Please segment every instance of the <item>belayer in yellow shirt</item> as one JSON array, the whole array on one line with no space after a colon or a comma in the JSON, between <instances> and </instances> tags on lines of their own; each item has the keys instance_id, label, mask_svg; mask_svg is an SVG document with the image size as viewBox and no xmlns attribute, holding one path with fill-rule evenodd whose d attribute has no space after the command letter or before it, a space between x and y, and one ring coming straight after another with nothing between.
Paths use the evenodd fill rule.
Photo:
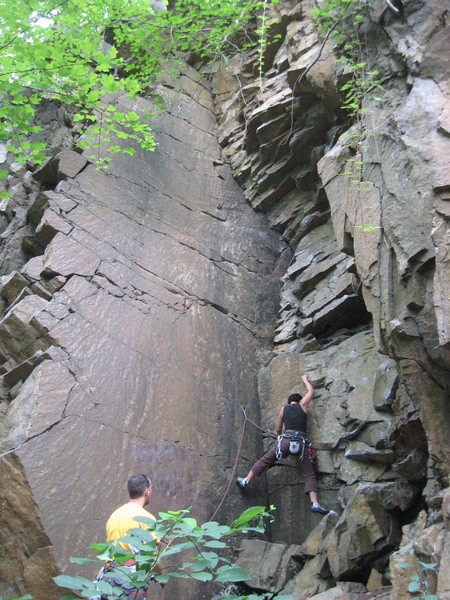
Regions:
<instances>
[{"instance_id":1,"label":"belayer in yellow shirt","mask_svg":"<svg viewBox=\"0 0 450 600\"><path fill-rule=\"evenodd\" d=\"M155 517L143 507L148 505L151 492L151 482L148 476L141 474L130 477L127 484L129 496L129 501L115 510L108 519L106 526L106 534L108 542L115 540L117 544L124 549L133 553L138 551L130 544L126 544L117 540L126 537L129 529L138 528L147 529L146 524L135 521L135 517L146 517L155 520ZM129 586L127 583L114 575L108 576L108 567L104 567L100 572L97 578L97 582L102 579L115 586L120 586L127 595L125 597L129 600L145 600L148 586L138 590ZM135 572L136 568L136 562L132 559L125 562L124 564L131 572ZM103 596L99 595L90 598L89 600L102 600Z\"/></svg>"},{"instance_id":2,"label":"belayer in yellow shirt","mask_svg":"<svg viewBox=\"0 0 450 600\"><path fill-rule=\"evenodd\" d=\"M154 519L156 518L143 507L149 504L149 497L151 493L151 484L149 478L144 475L135 475L130 478L128 482L128 491L131 499L125 504L116 509L109 518L106 524L106 534L108 542L125 537L130 529L140 527L144 529L148 528L143 523L139 523L133 519L140 516ZM136 551L127 544L117 542L118 545L127 550ZM144 492L141 491L145 485Z\"/></svg>"}]
</instances>

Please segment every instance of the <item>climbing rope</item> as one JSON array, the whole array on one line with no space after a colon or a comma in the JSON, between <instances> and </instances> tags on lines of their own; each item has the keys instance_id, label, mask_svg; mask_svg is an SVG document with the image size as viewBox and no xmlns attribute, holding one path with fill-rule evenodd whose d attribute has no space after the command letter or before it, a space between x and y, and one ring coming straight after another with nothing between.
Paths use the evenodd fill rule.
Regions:
<instances>
[{"instance_id":1,"label":"climbing rope","mask_svg":"<svg viewBox=\"0 0 450 600\"><path fill-rule=\"evenodd\" d=\"M242 429L237 453L228 484L224 494L218 506L208 521L212 521L222 506L224 501L228 494L234 477L242 447L244 434L245 432L247 422L251 424L261 431L267 434L275 439L277 439L276 435L258 425L256 422L249 418L247 416L245 408L242 406L241 408L244 418L243 426Z\"/></svg>"},{"instance_id":2,"label":"climbing rope","mask_svg":"<svg viewBox=\"0 0 450 600\"><path fill-rule=\"evenodd\" d=\"M231 474L227 487L223 496L218 506L211 517L210 517L209 521L212 521L216 515L219 511L225 499L228 494L233 480L241 450L242 449L243 439L246 427L247 420L245 412L245 409L242 409L244 414L244 421L241 433L240 438L238 449L236 457Z\"/></svg>"},{"instance_id":3,"label":"climbing rope","mask_svg":"<svg viewBox=\"0 0 450 600\"><path fill-rule=\"evenodd\" d=\"M254 421L246 416L246 412L244 407L242 407L242 412L243 410L245 420L264 433L271 437L277 440L277 436L273 433L263 428Z\"/></svg>"}]
</instances>

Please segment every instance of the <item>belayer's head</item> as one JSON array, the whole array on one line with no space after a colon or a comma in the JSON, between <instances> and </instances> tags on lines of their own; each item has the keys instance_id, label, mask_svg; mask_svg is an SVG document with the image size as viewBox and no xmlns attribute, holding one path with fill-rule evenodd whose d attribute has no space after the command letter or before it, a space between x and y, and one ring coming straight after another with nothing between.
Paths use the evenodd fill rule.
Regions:
<instances>
[{"instance_id":1,"label":"belayer's head","mask_svg":"<svg viewBox=\"0 0 450 600\"><path fill-rule=\"evenodd\" d=\"M301 402L300 401L301 399L302 398L300 394L296 393L292 393L288 398L288 404Z\"/></svg>"},{"instance_id":2,"label":"belayer's head","mask_svg":"<svg viewBox=\"0 0 450 600\"><path fill-rule=\"evenodd\" d=\"M151 482L149 477L144 474L140 474L138 475L134 475L130 477L127 484L129 496L131 500L138 500L142 499L144 506L148 504L151 493Z\"/></svg>"}]
</instances>

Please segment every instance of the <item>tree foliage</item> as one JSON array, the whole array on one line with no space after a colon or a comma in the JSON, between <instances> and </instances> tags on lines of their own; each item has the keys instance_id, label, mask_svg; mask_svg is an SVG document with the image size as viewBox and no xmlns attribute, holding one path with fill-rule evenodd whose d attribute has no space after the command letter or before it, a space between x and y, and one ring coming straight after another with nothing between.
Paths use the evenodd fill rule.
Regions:
<instances>
[{"instance_id":1,"label":"tree foliage","mask_svg":"<svg viewBox=\"0 0 450 600\"><path fill-rule=\"evenodd\" d=\"M119 578L132 588L138 589L148 584L152 578L163 584L174 578L190 579L202 582L214 582L227 584L246 581L249 577L246 572L227 558L228 539L238 533L255 532L260 533L264 532L263 519L272 515L262 506L255 506L244 511L230 526L222 525L214 521L207 522L200 525L189 514L189 510L171 511L160 513L156 522L147 517L136 517L136 521L145 525L147 529L137 527L129 531L127 536L119 541L133 546L137 553L133 554L123 549L114 542L91 545L97 552L97 560L82 558L72 558L71 562L78 564L113 561L114 569L107 575ZM111 600L120 598L123 590L109 583L106 578L98 582L93 582L86 578L61 575L53 578L58 586L76 591L79 596L66 595L63 600L75 600L80 597L87 597L102 593ZM132 572L122 564L132 557L136 562L136 573ZM263 598L267 596L227 596L227 598ZM180 554L182 559L175 562L172 558Z\"/></svg>"},{"instance_id":2,"label":"tree foliage","mask_svg":"<svg viewBox=\"0 0 450 600\"><path fill-rule=\"evenodd\" d=\"M258 36L251 33L256 17L265 7L267 0L175 0L169 9L155 12L147 0L0 0L0 142L7 143L8 150L14 153L18 162L28 162L34 165L44 162L46 148L42 141L29 141L41 128L32 121L41 97L54 98L76 107L75 121L89 130L93 140L79 139L78 144L81 149L99 147L99 137L107 144L116 138L137 143L146 150L155 150L155 142L150 125L152 114L138 115L133 111L120 111L112 99L118 94L125 94L132 99L139 95L153 95L162 74L178 59L194 54L200 59L209 61L249 47L257 43ZM114 141L108 149L112 153L122 150ZM134 153L132 142L123 152Z\"/></svg>"},{"instance_id":3,"label":"tree foliage","mask_svg":"<svg viewBox=\"0 0 450 600\"><path fill-rule=\"evenodd\" d=\"M366 46L366 33L363 26L364 12L370 6L370 2L361 2L361 0L324 0L319 7L312 9L312 13L319 31L324 37L331 30L332 36L343 71L346 75L346 80L340 89L344 97L342 108L348 115L356 120L360 119L362 114L367 110L363 105L367 99L375 97L375 93L383 90L378 70L370 67L369 62L368 50Z\"/></svg>"}]
</instances>

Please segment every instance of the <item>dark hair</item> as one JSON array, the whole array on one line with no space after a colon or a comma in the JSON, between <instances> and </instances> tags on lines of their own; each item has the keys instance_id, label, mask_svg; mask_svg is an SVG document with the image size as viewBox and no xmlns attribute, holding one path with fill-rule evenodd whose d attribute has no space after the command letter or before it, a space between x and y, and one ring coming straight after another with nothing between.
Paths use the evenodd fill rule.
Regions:
<instances>
[{"instance_id":1,"label":"dark hair","mask_svg":"<svg viewBox=\"0 0 450 600\"><path fill-rule=\"evenodd\" d=\"M288 398L288 404L296 402L300 402L301 398L302 398L300 394L296 393L292 393Z\"/></svg>"},{"instance_id":2,"label":"dark hair","mask_svg":"<svg viewBox=\"0 0 450 600\"><path fill-rule=\"evenodd\" d=\"M127 486L130 499L135 499L140 497L144 494L145 490L151 486L150 480L147 476L143 474L134 475L129 478Z\"/></svg>"}]
</instances>

